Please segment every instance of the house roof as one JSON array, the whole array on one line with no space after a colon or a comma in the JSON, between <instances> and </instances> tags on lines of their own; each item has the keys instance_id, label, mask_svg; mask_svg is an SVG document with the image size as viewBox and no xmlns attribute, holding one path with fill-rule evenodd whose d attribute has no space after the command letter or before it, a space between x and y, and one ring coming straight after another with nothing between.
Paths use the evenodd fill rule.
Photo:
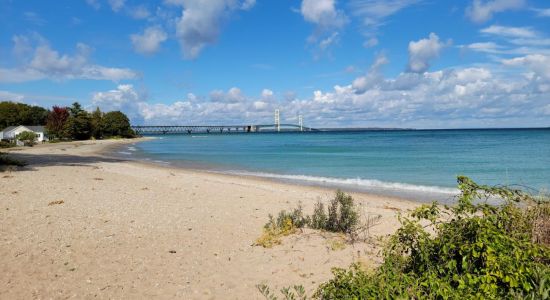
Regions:
<instances>
[{"instance_id":1,"label":"house roof","mask_svg":"<svg viewBox=\"0 0 550 300\"><path fill-rule=\"evenodd\" d=\"M20 126L9 126L5 128L0 132L2 132L7 133L8 132Z\"/></svg>"},{"instance_id":2,"label":"house roof","mask_svg":"<svg viewBox=\"0 0 550 300\"><path fill-rule=\"evenodd\" d=\"M34 132L45 132L45 127L43 126L32 126L21 125L17 126L9 126L2 130L3 133L7 133L19 127L24 127Z\"/></svg>"},{"instance_id":3,"label":"house roof","mask_svg":"<svg viewBox=\"0 0 550 300\"><path fill-rule=\"evenodd\" d=\"M26 128L34 132L43 132L45 131L45 127L43 126L30 126L22 125Z\"/></svg>"}]
</instances>

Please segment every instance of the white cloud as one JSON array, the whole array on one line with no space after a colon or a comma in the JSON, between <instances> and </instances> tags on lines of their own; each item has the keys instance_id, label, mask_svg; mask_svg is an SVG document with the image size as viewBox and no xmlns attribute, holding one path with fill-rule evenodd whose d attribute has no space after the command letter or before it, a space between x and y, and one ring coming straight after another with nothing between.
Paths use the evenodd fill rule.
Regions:
<instances>
[{"instance_id":1,"label":"white cloud","mask_svg":"<svg viewBox=\"0 0 550 300\"><path fill-rule=\"evenodd\" d=\"M101 5L99 1L100 0L85 0L87 4L91 6L92 7L97 10L100 9Z\"/></svg>"},{"instance_id":2,"label":"white cloud","mask_svg":"<svg viewBox=\"0 0 550 300\"><path fill-rule=\"evenodd\" d=\"M302 113L306 125L315 127L340 126L370 126L431 128L474 127L533 126L546 125L550 93L549 81L539 76L530 76L525 74L493 72L489 67L441 70L421 73L402 73L394 78L384 78L378 70L388 60L381 54L372 65L366 75L358 78L352 84L335 86L332 90L326 91L317 90L309 97L299 99L294 95L277 100L273 91L264 89L258 97L249 97L236 87L226 91L213 91L208 99L189 94L182 99L169 103L151 103L131 86L123 85L114 90L94 95L94 104L111 105L109 109L122 109L131 116L133 124L254 124L271 122L274 108L280 108L282 119L286 122L296 122L296 116ZM530 67L549 64L540 57L529 57L504 63L511 66ZM370 85L361 83L361 78L377 73Z\"/></svg>"},{"instance_id":3,"label":"white cloud","mask_svg":"<svg viewBox=\"0 0 550 300\"><path fill-rule=\"evenodd\" d=\"M351 0L349 3L351 13L355 16L360 19L363 26L363 33L366 38L364 45L366 48L378 45L378 40L376 37L378 29L387 22L386 19L410 6L423 2L423 0Z\"/></svg>"},{"instance_id":4,"label":"white cloud","mask_svg":"<svg viewBox=\"0 0 550 300\"><path fill-rule=\"evenodd\" d=\"M533 9L538 13L536 14L540 17L550 17L550 8L546 8L544 9Z\"/></svg>"},{"instance_id":5,"label":"white cloud","mask_svg":"<svg viewBox=\"0 0 550 300\"><path fill-rule=\"evenodd\" d=\"M0 101L4 101L21 102L25 99L24 95L7 91L1 90L0 91Z\"/></svg>"},{"instance_id":6,"label":"white cloud","mask_svg":"<svg viewBox=\"0 0 550 300\"><path fill-rule=\"evenodd\" d=\"M526 4L526 0L473 0L472 4L466 8L466 14L473 22L480 23L485 22L491 19L495 13L503 12L509 10L514 10L523 8Z\"/></svg>"},{"instance_id":7,"label":"white cloud","mask_svg":"<svg viewBox=\"0 0 550 300\"><path fill-rule=\"evenodd\" d=\"M163 43L168 37L164 30L159 26L153 26L145 29L142 34L132 34L130 37L135 51L136 51L142 54L152 54L158 51L161 43Z\"/></svg>"},{"instance_id":8,"label":"white cloud","mask_svg":"<svg viewBox=\"0 0 550 300\"><path fill-rule=\"evenodd\" d=\"M541 78L550 82L550 56L538 54L531 54L526 56L503 60L503 64L509 66L522 66L533 72L537 75L541 77Z\"/></svg>"},{"instance_id":9,"label":"white cloud","mask_svg":"<svg viewBox=\"0 0 550 300\"><path fill-rule=\"evenodd\" d=\"M205 46L216 42L221 30L222 25L228 15L239 9L249 9L254 5L255 1L244 0L244 2L233 0L205 0L201 1L183 0L165 0L165 3L173 5L183 6L182 16L176 20L176 34L180 42L184 56L189 59L193 59L198 56Z\"/></svg>"},{"instance_id":10,"label":"white cloud","mask_svg":"<svg viewBox=\"0 0 550 300\"><path fill-rule=\"evenodd\" d=\"M117 12L119 11L124 7L126 0L108 0L110 6L113 11Z\"/></svg>"},{"instance_id":11,"label":"white cloud","mask_svg":"<svg viewBox=\"0 0 550 300\"><path fill-rule=\"evenodd\" d=\"M332 45L338 42L339 33L337 32L344 27L348 20L343 11L336 9L336 0L303 0L301 4L300 12L306 21L315 24L316 28L314 33L308 38L308 41L314 43L319 43L319 48L323 51L328 49Z\"/></svg>"},{"instance_id":12,"label":"white cloud","mask_svg":"<svg viewBox=\"0 0 550 300\"><path fill-rule=\"evenodd\" d=\"M0 68L0 82L22 82L46 79L55 80L78 79L106 80L119 81L125 79L133 79L138 77L138 74L130 69L107 67L91 63L89 57L91 53L91 48L85 44L79 43L76 47L76 53L72 55L66 54L61 54L52 48L42 40L38 40L39 44L35 47L31 46L29 37L14 37L14 53L20 56L20 65L14 68Z\"/></svg>"},{"instance_id":13,"label":"white cloud","mask_svg":"<svg viewBox=\"0 0 550 300\"><path fill-rule=\"evenodd\" d=\"M344 25L346 21L346 17L343 11L336 9L335 4L336 6L335 0L302 0L301 7L300 11L305 20L320 26L324 28L340 28Z\"/></svg>"},{"instance_id":14,"label":"white cloud","mask_svg":"<svg viewBox=\"0 0 550 300\"><path fill-rule=\"evenodd\" d=\"M430 33L429 38L427 39L422 39L418 41L410 41L408 48L409 56L408 71L420 73L426 71L429 67L432 60L438 57L441 51L446 45L440 41L438 36L434 33Z\"/></svg>"},{"instance_id":15,"label":"white cloud","mask_svg":"<svg viewBox=\"0 0 550 300\"><path fill-rule=\"evenodd\" d=\"M534 38L538 35L535 31L528 27L512 27L492 25L492 26L482 29L481 32L483 33L506 37L519 38Z\"/></svg>"},{"instance_id":16,"label":"white cloud","mask_svg":"<svg viewBox=\"0 0 550 300\"><path fill-rule=\"evenodd\" d=\"M128 13L132 18L137 19L146 19L150 17L152 15L151 14L148 8L144 5L139 5L137 6L128 8Z\"/></svg>"},{"instance_id":17,"label":"white cloud","mask_svg":"<svg viewBox=\"0 0 550 300\"><path fill-rule=\"evenodd\" d=\"M372 88L384 80L381 71L381 67L389 63L389 60L382 54L377 56L374 62L365 76L362 76L355 79L352 84L353 89L358 93L363 93Z\"/></svg>"}]
</instances>

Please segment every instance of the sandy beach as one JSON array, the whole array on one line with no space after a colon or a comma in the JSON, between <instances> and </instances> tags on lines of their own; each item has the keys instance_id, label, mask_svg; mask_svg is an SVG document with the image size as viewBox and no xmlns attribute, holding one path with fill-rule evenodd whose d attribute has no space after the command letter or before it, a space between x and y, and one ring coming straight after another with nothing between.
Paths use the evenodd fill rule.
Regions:
<instances>
[{"instance_id":1,"label":"sandy beach","mask_svg":"<svg viewBox=\"0 0 550 300\"><path fill-rule=\"evenodd\" d=\"M337 235L308 230L285 238L281 244L269 249L253 246L270 214L276 214L283 209L291 210L301 202L309 215L318 199L326 201L333 196L334 190L315 187L286 184L256 178L232 176L148 164L105 156L109 147L137 140L106 140L37 145L33 148L10 149L11 156L27 161L29 165L20 170L0 172L0 299L90 299L94 298L135 299L153 298L170 299L263 299L255 286L260 283L266 283L276 290L289 285L302 284L310 292L330 277L332 267L346 267L355 261L374 268L380 261L378 238L393 233L399 224L395 215L419 204L398 199L357 193L351 193L370 215L381 215L380 223L370 230L371 241L345 245L344 250L333 246L343 239Z\"/></svg>"}]
</instances>

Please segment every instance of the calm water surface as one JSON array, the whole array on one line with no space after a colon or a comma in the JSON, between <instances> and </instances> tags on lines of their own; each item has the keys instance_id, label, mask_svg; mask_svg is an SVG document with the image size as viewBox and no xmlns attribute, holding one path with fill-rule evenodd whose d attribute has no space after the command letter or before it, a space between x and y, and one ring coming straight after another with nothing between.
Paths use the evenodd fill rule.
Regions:
<instances>
[{"instance_id":1,"label":"calm water surface","mask_svg":"<svg viewBox=\"0 0 550 300\"><path fill-rule=\"evenodd\" d=\"M285 133L176 135L164 135L155 140L136 144L119 152L124 155L172 164L229 173L253 175L308 184L328 186L417 199L431 200L452 197L456 192L456 175L464 174L483 184L518 184L546 191L550 188L550 129L515 129L510 130L441 130Z\"/></svg>"}]
</instances>

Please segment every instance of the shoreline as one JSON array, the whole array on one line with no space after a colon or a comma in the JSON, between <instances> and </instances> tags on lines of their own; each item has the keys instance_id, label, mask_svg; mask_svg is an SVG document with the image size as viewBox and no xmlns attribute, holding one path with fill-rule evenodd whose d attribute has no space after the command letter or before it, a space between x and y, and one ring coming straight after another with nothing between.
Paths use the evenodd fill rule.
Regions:
<instances>
[{"instance_id":1,"label":"shoreline","mask_svg":"<svg viewBox=\"0 0 550 300\"><path fill-rule=\"evenodd\" d=\"M436 201L442 204L452 204L459 193L458 189L447 187L424 185L420 185L371 179L327 177L271 173L265 173L261 171L239 170L232 170L221 168L216 168L216 164L206 164L195 162L176 163L165 161L160 161L152 160L145 155L135 157L132 153L126 152L124 148L127 144L118 144L108 148L100 154L109 157L122 159L126 159L149 165L185 170L193 172L231 176L270 181L271 182L316 188L320 188L326 190L335 190L339 189L350 193L361 194L374 197L391 198L396 200L412 202L418 204L429 204ZM158 137L147 137L132 144L136 144L153 140ZM359 180L372 185L368 187L360 185ZM358 181L354 183L348 181Z\"/></svg>"},{"instance_id":2,"label":"shoreline","mask_svg":"<svg viewBox=\"0 0 550 300\"><path fill-rule=\"evenodd\" d=\"M129 144L133 144L147 142L155 138L145 137L134 143L129 140L127 143L115 144L97 152L97 154L107 157L117 159L126 159L130 162L142 165L146 167L155 167L167 169L174 169L179 170L193 174L211 175L224 177L228 179L235 178L244 178L248 180L266 183L270 183L317 189L321 191L334 193L338 189L351 194L362 195L366 197L385 199L390 199L393 201L398 201L418 205L432 202L429 200L422 200L411 198L382 194L373 193L361 190L360 188L355 188L347 186L340 187L336 185L324 185L313 182L308 183L307 181L289 180L266 177L252 174L232 173L214 169L195 167L150 160L143 160L139 158L133 158L122 155L115 155L115 152L120 152L121 148Z\"/></svg>"},{"instance_id":3,"label":"shoreline","mask_svg":"<svg viewBox=\"0 0 550 300\"><path fill-rule=\"evenodd\" d=\"M360 193L351 193L366 215L381 215L380 223L371 228L368 241L334 248L334 243L342 243L342 236L307 229L283 239L282 244L269 249L252 245L260 235L269 215L295 208L300 202L306 214L310 214L316 201L328 201L334 194L334 189L297 185L256 178L202 172L108 157L104 153L111 146L134 143L140 140L107 140L49 144L9 151L16 158L27 160L30 164L22 170L0 173L0 218L4 221L0 233L0 264L5 268L0 276L0 298L125 298L262 299L255 286L264 282L276 290L289 285L302 284L309 293L332 276L330 270L334 267L348 267L352 262L374 267L380 263L381 239L400 227L396 215L420 205L410 201Z\"/></svg>"}]
</instances>

